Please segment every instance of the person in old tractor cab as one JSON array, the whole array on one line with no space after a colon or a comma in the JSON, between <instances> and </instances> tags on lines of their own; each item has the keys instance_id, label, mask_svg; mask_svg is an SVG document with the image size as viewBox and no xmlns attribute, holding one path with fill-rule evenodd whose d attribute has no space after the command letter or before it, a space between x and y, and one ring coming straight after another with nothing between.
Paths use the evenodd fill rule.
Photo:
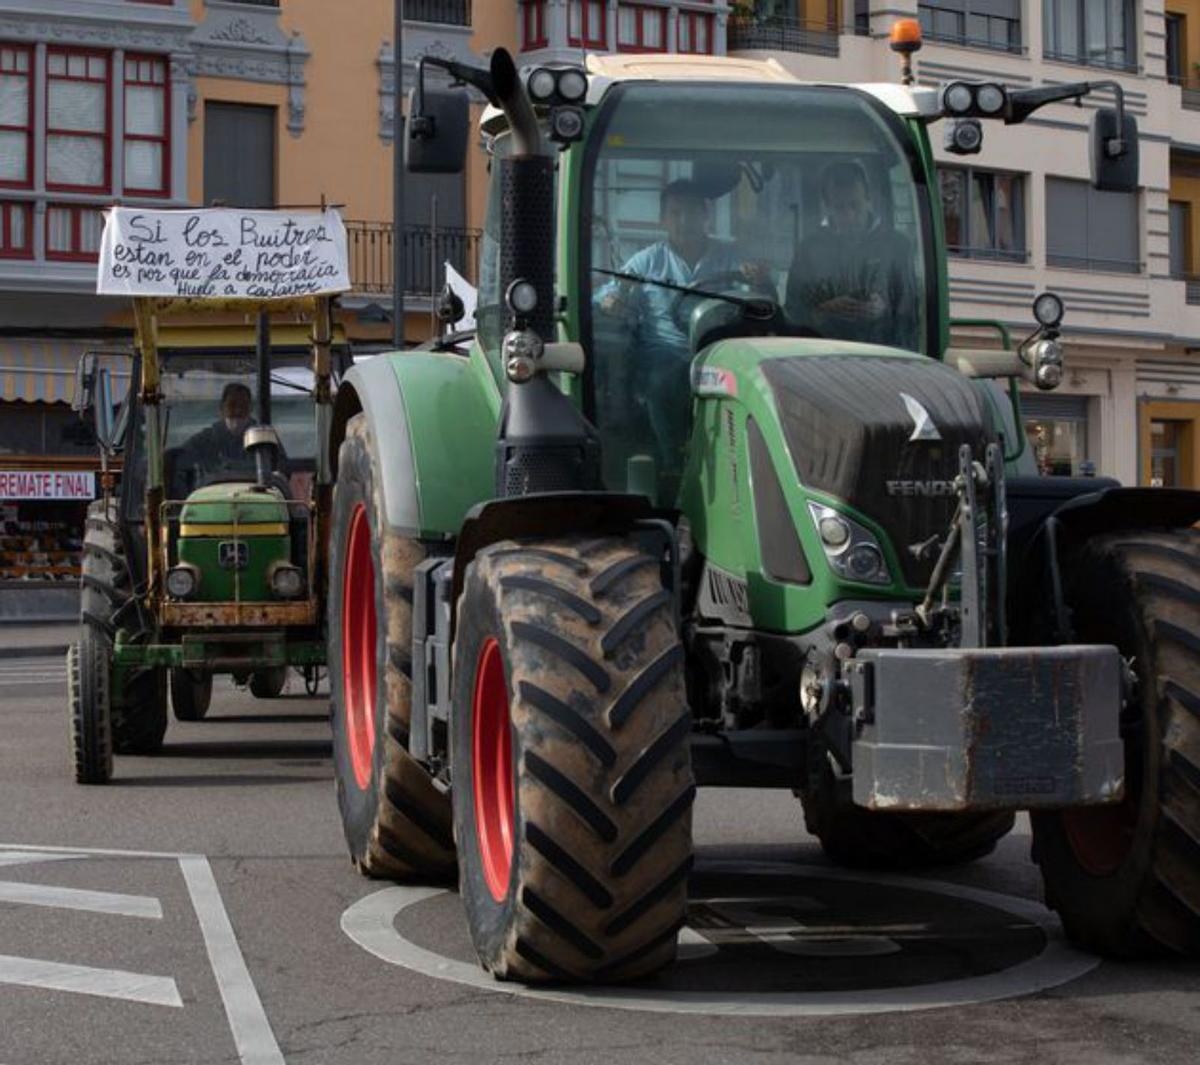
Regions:
<instances>
[{"instance_id":1,"label":"person in old tractor cab","mask_svg":"<svg viewBox=\"0 0 1200 1065\"><path fill-rule=\"evenodd\" d=\"M246 453L243 441L244 433L254 422L251 414L253 397L249 387L239 382L230 382L225 385L220 398L220 416L213 424L194 434L183 443L174 461L176 494L185 494L187 489L198 487L207 477L219 471L234 473L248 472L253 476L254 466L252 458Z\"/></svg>"},{"instance_id":2,"label":"person in old tractor cab","mask_svg":"<svg viewBox=\"0 0 1200 1065\"><path fill-rule=\"evenodd\" d=\"M788 274L786 308L790 320L823 336L847 340L917 346L917 295L911 269L912 250L907 239L890 226L875 207L866 170L856 161L844 160L831 163L820 175L820 193L824 219L819 229L799 245Z\"/></svg>"}]
</instances>

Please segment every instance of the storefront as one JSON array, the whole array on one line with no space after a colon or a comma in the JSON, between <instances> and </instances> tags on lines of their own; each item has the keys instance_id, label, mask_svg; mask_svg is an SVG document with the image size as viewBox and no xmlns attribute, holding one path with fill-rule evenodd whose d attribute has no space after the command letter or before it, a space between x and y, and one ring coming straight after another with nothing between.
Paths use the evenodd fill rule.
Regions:
<instances>
[{"instance_id":1,"label":"storefront","mask_svg":"<svg viewBox=\"0 0 1200 1065\"><path fill-rule=\"evenodd\" d=\"M1044 476L1087 476L1095 473L1096 463L1088 455L1088 397L1080 395L1027 394L1022 396L1022 415L1027 438L1040 474Z\"/></svg>"}]
</instances>

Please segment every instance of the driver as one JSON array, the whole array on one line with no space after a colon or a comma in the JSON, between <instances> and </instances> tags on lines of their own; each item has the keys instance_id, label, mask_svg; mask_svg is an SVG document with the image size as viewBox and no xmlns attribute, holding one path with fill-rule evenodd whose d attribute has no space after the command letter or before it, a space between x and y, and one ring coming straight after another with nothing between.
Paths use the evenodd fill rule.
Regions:
<instances>
[{"instance_id":1,"label":"driver","mask_svg":"<svg viewBox=\"0 0 1200 1065\"><path fill-rule=\"evenodd\" d=\"M253 422L251 415L252 393L248 386L238 381L225 384L220 401L220 418L211 425L193 435L181 446L176 461L176 469L185 476L197 470L207 474L222 468L252 467L253 463L243 447L243 435Z\"/></svg>"},{"instance_id":2,"label":"driver","mask_svg":"<svg viewBox=\"0 0 1200 1065\"><path fill-rule=\"evenodd\" d=\"M830 164L821 175L820 190L825 219L821 228L798 246L788 274L786 311L795 324L811 328L821 335L847 340L916 347L917 296L912 276L912 249L908 240L881 219L874 209L867 173L857 161L840 161Z\"/></svg>"}]
</instances>

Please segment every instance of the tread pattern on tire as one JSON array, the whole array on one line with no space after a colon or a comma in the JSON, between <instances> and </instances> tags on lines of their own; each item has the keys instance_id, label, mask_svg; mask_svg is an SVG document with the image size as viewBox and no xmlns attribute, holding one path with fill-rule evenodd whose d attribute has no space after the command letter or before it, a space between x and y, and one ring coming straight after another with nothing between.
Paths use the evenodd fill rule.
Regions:
<instances>
[{"instance_id":1,"label":"tread pattern on tire","mask_svg":"<svg viewBox=\"0 0 1200 1065\"><path fill-rule=\"evenodd\" d=\"M1112 906L1091 906L1056 885L1054 859L1035 827L1035 858L1044 868L1048 904L1057 909L1072 940L1098 953L1125 958L1175 954L1200 957L1200 649L1195 634L1200 631L1200 532L1190 529L1117 533L1088 540L1078 561L1083 581L1095 580L1088 566L1113 567L1124 583L1123 598L1134 607L1139 646L1133 660L1139 679L1139 698L1149 685L1159 738L1156 808L1147 828L1150 834L1143 869L1130 868L1140 880L1125 913L1116 914ZM1075 619L1086 631L1087 619Z\"/></svg>"},{"instance_id":2,"label":"tread pattern on tire","mask_svg":"<svg viewBox=\"0 0 1200 1065\"><path fill-rule=\"evenodd\" d=\"M129 570L120 534L116 499L93 501L89 506L86 522L81 581L81 623L111 647L124 617L134 605ZM111 692L111 741L113 751L122 754L144 754L156 752L161 746L167 726L167 677L164 669L147 669L129 677L123 689Z\"/></svg>"},{"instance_id":3,"label":"tread pattern on tire","mask_svg":"<svg viewBox=\"0 0 1200 1065\"><path fill-rule=\"evenodd\" d=\"M456 867L450 798L435 787L427 771L408 754L411 701L413 570L427 557L423 544L386 529L376 529L376 517L386 514L379 485L373 471L370 429L365 416L360 414L351 419L339 455L339 483L353 476L373 496L372 533L376 545L377 580L383 580L387 654L378 678L386 698L386 723L383 735L375 738L384 744L383 777L378 789L378 803L363 853L352 856L362 875L399 880L431 877L439 880L453 875ZM340 669L342 648L329 647L330 669ZM341 610L341 603L331 603L330 610Z\"/></svg>"},{"instance_id":4,"label":"tread pattern on tire","mask_svg":"<svg viewBox=\"0 0 1200 1065\"><path fill-rule=\"evenodd\" d=\"M85 633L80 641L71 645L67 655L67 685L72 758L75 781L80 784L105 784L111 780L113 768L111 725L109 707L109 677L108 662L99 636Z\"/></svg>"},{"instance_id":5,"label":"tread pattern on tire","mask_svg":"<svg viewBox=\"0 0 1200 1065\"><path fill-rule=\"evenodd\" d=\"M643 976L671 962L685 911L687 876L692 863L691 812L695 792L688 745L691 726L683 677L683 654L670 602L653 559L622 538L578 538L547 543L500 543L483 550L468 571L467 584L483 582L507 630L510 712L521 755L517 781L519 857L512 925L500 956L483 960L498 977L536 982L551 980L623 981ZM473 663L457 662L456 669L472 671Z\"/></svg>"}]
</instances>

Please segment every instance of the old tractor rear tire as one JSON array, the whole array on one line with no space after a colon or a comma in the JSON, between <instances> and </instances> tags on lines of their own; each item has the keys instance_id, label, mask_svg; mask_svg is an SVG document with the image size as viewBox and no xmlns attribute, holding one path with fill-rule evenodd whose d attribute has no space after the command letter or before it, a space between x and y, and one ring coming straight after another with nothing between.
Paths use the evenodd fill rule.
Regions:
<instances>
[{"instance_id":1,"label":"old tractor rear tire","mask_svg":"<svg viewBox=\"0 0 1200 1065\"><path fill-rule=\"evenodd\" d=\"M1119 959L1173 954L1200 957L1200 635L1200 533L1168 530L1105 535L1085 543L1065 573L1064 590L1078 642L1115 644L1137 674L1136 689L1121 718L1125 749L1126 798L1115 806L1033 814L1033 854L1042 871L1048 905L1057 910L1068 935L1078 946Z\"/></svg>"},{"instance_id":2,"label":"old tractor rear tire","mask_svg":"<svg viewBox=\"0 0 1200 1065\"><path fill-rule=\"evenodd\" d=\"M113 770L111 716L109 696L110 666L110 652L104 636L85 627L78 642L70 646L67 657L68 704L72 759L76 783L89 785L106 784L111 780Z\"/></svg>"},{"instance_id":3,"label":"old tractor rear tire","mask_svg":"<svg viewBox=\"0 0 1200 1065\"><path fill-rule=\"evenodd\" d=\"M173 711L177 720L193 722L203 720L207 714L210 707L213 683L213 674L181 668L170 669L170 694Z\"/></svg>"},{"instance_id":4,"label":"old tractor rear tire","mask_svg":"<svg viewBox=\"0 0 1200 1065\"><path fill-rule=\"evenodd\" d=\"M450 800L435 786L427 770L408 753L411 689L413 569L427 557L422 543L390 532L376 482L369 428L362 414L351 419L340 453L332 511L328 652L335 779L344 832L353 862L364 875L402 879L452 877L455 861Z\"/></svg>"},{"instance_id":5,"label":"old tractor rear tire","mask_svg":"<svg viewBox=\"0 0 1200 1065\"><path fill-rule=\"evenodd\" d=\"M137 617L129 570L119 529L116 501L100 499L89 505L85 528L81 584L81 619L83 632L92 631L100 633L110 650L119 630L136 623ZM160 750L167 726L166 669L148 668L129 675L120 690L111 690L112 749L118 754L149 754Z\"/></svg>"},{"instance_id":6,"label":"old tractor rear tire","mask_svg":"<svg viewBox=\"0 0 1200 1065\"><path fill-rule=\"evenodd\" d=\"M807 830L818 838L825 854L832 861L848 868L881 869L928 868L971 862L988 855L1013 827L1014 815L1010 812L965 813L907 813L871 811L836 798L832 781L827 778L817 788L804 795L803 804Z\"/></svg>"},{"instance_id":7,"label":"old tractor rear tire","mask_svg":"<svg viewBox=\"0 0 1200 1065\"><path fill-rule=\"evenodd\" d=\"M462 894L474 947L484 967L503 980L619 982L648 975L672 962L686 910L687 880L692 863L691 808L695 793L689 751L691 723L683 680L683 653L670 594L663 588L658 561L621 537L592 540L503 542L484 549L469 566L458 608L454 650L452 736L453 798Z\"/></svg>"},{"instance_id":8,"label":"old tractor rear tire","mask_svg":"<svg viewBox=\"0 0 1200 1065\"><path fill-rule=\"evenodd\" d=\"M286 666L258 670L254 671L249 678L249 689L252 695L261 699L271 699L278 698L282 692L286 683L288 670Z\"/></svg>"}]
</instances>

